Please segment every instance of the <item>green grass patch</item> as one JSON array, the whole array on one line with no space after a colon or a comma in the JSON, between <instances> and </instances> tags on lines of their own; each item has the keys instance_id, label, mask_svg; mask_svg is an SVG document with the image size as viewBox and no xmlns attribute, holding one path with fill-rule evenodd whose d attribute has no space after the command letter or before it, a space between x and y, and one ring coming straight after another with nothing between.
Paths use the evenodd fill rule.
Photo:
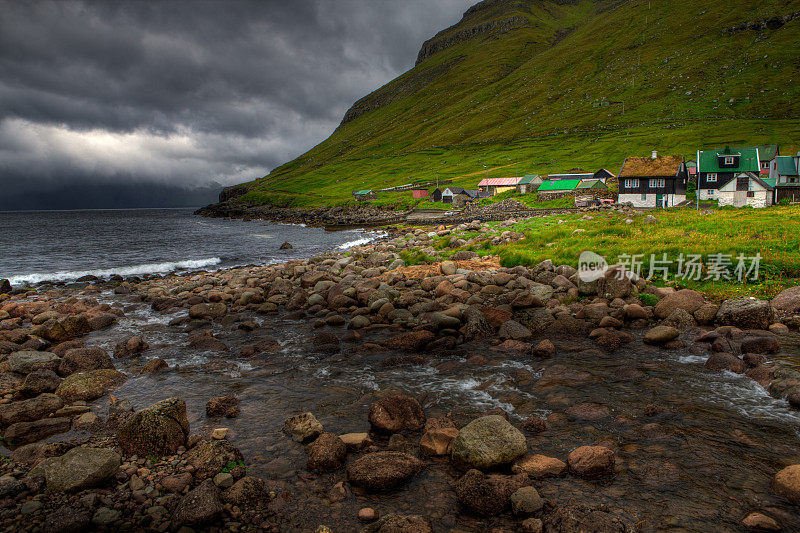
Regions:
<instances>
[{"instance_id":1,"label":"green grass patch","mask_svg":"<svg viewBox=\"0 0 800 533\"><path fill-rule=\"evenodd\" d=\"M643 264L642 275L648 277L651 254L658 261L666 254L671 263L667 280L663 280L660 271L654 270L654 280L675 282L678 288L692 288L720 298L747 295L770 298L787 287L800 284L800 209L795 206L777 206L764 209L701 210L685 209L662 210L656 213L657 223L645 224L645 213L634 216L632 223L627 224L628 214L598 213L590 220L583 220L581 215L565 215L537 218L517 224L511 228L527 235L523 240L506 245L494 246L480 250L481 255L498 255L503 266L511 267L518 265L533 266L549 258L556 264L567 264L577 268L579 255L586 250L593 251L605 257L610 264L621 262L627 256L638 255ZM743 281L707 278L712 254L730 255L729 273L735 278L736 257L741 254L748 258L761 255L758 281ZM702 263L700 280L675 279L681 253L687 261L691 254L700 254ZM749 258L744 264L751 266Z\"/></svg>"}]
</instances>

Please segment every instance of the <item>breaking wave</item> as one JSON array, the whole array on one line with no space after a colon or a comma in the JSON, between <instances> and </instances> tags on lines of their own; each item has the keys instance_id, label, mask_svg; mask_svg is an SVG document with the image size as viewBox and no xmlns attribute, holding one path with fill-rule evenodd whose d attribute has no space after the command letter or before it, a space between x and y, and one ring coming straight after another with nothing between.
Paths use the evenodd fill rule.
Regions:
<instances>
[{"instance_id":1,"label":"breaking wave","mask_svg":"<svg viewBox=\"0 0 800 533\"><path fill-rule=\"evenodd\" d=\"M128 276L165 273L182 270L193 270L220 264L222 260L218 257L173 262L153 263L102 269L75 271L61 271L46 273L39 273L23 274L10 277L9 280L12 285L27 284L33 284L44 281L71 281L86 276L95 276L99 278L107 278L113 275Z\"/></svg>"}]
</instances>

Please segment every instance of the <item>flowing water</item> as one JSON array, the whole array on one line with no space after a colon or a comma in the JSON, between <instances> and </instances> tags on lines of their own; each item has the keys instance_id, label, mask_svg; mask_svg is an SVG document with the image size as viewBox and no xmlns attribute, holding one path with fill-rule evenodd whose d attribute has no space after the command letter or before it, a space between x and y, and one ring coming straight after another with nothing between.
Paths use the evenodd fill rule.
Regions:
<instances>
[{"instance_id":1,"label":"flowing water","mask_svg":"<svg viewBox=\"0 0 800 533\"><path fill-rule=\"evenodd\" d=\"M250 473L269 479L286 481L293 494L294 524L312 528L321 523L356 527L357 510L367 504L384 513L394 511L419 513L431 518L436 530L456 527L476 531L495 525L513 526L502 519L477 520L460 514L450 483L457 474L445 461L435 461L421 477L402 490L382 495L362 495L331 505L326 500L327 489L343 478L343 473L306 477L304 449L281 432L285 417L311 410L330 432L368 432L367 409L382 391L394 388L420 398L429 416L450 416L460 425L494 407L504 408L516 423L529 416L550 417L549 430L528 438L530 451L564 459L576 446L601 443L614 448L621 463L612 481L589 482L571 476L535 482L542 496L561 504L571 501L593 506L603 505L645 530L739 531L741 519L750 511L767 509L788 528L800 529L797 512L770 492L770 479L781 467L800 461L800 415L766 393L756 382L738 374L709 372L702 367L707 356L690 349L667 351L635 342L612 354L601 352L588 339L565 336L552 338L559 351L555 359L543 361L501 352L486 343L432 355L429 365L392 367L380 363L392 353L360 350L358 344L342 344L340 353L331 356L312 353L311 340L319 331L344 332L336 328L314 329L310 320L243 315L260 326L251 332L214 325L215 335L231 348L229 352L197 352L186 349L187 332L168 323L186 314L154 315L147 305L106 297L127 309L127 316L114 329L93 334L88 342L112 349L114 342L128 334L143 332L152 346L142 361L116 361L133 377L115 393L140 408L174 394L187 400L193 432L203 432L220 425L231 428L230 439L243 451ZM205 418L204 405L209 398L232 393L241 398L242 413L237 419L217 421ZM596 402L608 407L611 416L595 421L576 421L562 415L568 406L583 402ZM283 345L279 353L247 358L237 357L240 347L266 337L276 338ZM149 358L159 356L178 368L163 374L137 376L137 369ZM780 338L784 349L774 359L795 361L800 339L794 335ZM486 364L474 366L466 360L476 354L486 357ZM665 408L655 416L644 415L647 405ZM225 365L225 369L204 370L209 360ZM100 411L108 400L99 400Z\"/></svg>"}]
</instances>

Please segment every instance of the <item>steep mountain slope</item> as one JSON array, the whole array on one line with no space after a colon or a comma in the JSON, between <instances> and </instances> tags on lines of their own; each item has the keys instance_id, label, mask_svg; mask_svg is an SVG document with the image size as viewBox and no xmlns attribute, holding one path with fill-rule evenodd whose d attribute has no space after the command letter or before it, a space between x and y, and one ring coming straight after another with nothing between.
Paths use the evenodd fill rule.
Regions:
<instances>
[{"instance_id":1,"label":"steep mountain slope","mask_svg":"<svg viewBox=\"0 0 800 533\"><path fill-rule=\"evenodd\" d=\"M351 190L392 186L425 179L448 178L472 188L481 177L608 167L615 173L626 155L644 155L652 149L690 156L699 148L728 144L781 143L784 154L800 142L800 0L721 1L605 0L486 0L470 8L460 21L423 44L414 68L354 104L334 133L320 145L262 178L241 186L241 202L301 206L328 205L349 201Z\"/></svg>"}]
</instances>

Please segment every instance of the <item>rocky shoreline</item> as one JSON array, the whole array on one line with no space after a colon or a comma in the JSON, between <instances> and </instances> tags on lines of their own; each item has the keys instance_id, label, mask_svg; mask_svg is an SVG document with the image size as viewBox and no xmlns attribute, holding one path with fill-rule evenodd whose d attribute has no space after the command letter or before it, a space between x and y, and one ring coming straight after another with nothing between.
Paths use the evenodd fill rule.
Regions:
<instances>
[{"instance_id":1,"label":"rocky shoreline","mask_svg":"<svg viewBox=\"0 0 800 533\"><path fill-rule=\"evenodd\" d=\"M352 227L362 227L392 224L404 220L408 212L377 208L372 206L328 207L309 209L292 208L268 206L247 206L232 199L198 209L194 214L206 217L215 218L233 218L245 220L253 220L260 219L278 223L301 224L314 227L329 227L333 226Z\"/></svg>"},{"instance_id":2,"label":"rocky shoreline","mask_svg":"<svg viewBox=\"0 0 800 533\"><path fill-rule=\"evenodd\" d=\"M380 365L391 367L479 368L491 363L492 353L542 366L539 376L518 369L513 375L520 387L590 383L589 372L560 363L573 351L591 361L626 357L631 350L680 351L703 358L707 371L743 374L795 408L800 407L800 372L772 358L800 324L800 287L790 288L769 302L742 297L715 304L694 291L655 287L613 268L595 282L583 282L572 267L546 261L534 267L501 268L497 260L461 250L445 258L432 241L444 238L456 249L486 238L509 243L524 236L506 228L513 222L496 226L472 223L427 231L420 229L374 244L282 264L139 279L88 280L68 287L42 287L35 293L3 287L0 297L0 417L4 442L12 451L0 468L0 521L5 529L36 531L126 530L325 531L364 530L386 532L462 531L656 531L666 524L640 523L625 507L626 493L614 493L615 480L636 465L637 452L616 440L591 435L602 420L663 442L664 422L677 414L665 405L649 404L633 422L595 401L567 403L557 394L542 397L562 409L545 416L525 416L497 408L468 418L431 409L427 400L396 389L379 391L369 404L361 433L335 433L300 404L276 431L305 450L306 460L289 480L261 479L248 473L249 461L229 437L225 421L239 417L241 396L209 397L203 414L215 428L203 434L192 433L185 400L167 397L135 412L129 400L112 395L130 375L117 369L131 361L141 374L179 372L162 359L147 356L151 348L146 332L120 338L112 354L83 340L125 318L129 302L143 302L187 334L187 351L230 349L211 329L219 325L246 336L259 328L252 316L308 322L318 331L309 342L308 351L333 362L366 354L385 353ZM760 483L772 489L739 506L738 527L756 531L794 529L800 497L800 468L794 455L778 448L777 467ZM234 359L253 362L277 356L281 343L268 336L242 345ZM432 493L429 515L386 503L407 489ZM555 428L574 426L578 436L563 454L546 453L548 436ZM419 250L441 261L431 265L406 266L398 253L405 250ZM657 486L673 487L680 477L676 467L664 461L653 479ZM585 503L606 490L621 502L613 507ZM618 372L618 379L636 379L633 367ZM120 303L103 303L101 296L111 290ZM557 483L570 483L573 502L567 490L553 490ZM593 349L570 348L580 340ZM465 354L463 364L449 354Z\"/></svg>"}]
</instances>

